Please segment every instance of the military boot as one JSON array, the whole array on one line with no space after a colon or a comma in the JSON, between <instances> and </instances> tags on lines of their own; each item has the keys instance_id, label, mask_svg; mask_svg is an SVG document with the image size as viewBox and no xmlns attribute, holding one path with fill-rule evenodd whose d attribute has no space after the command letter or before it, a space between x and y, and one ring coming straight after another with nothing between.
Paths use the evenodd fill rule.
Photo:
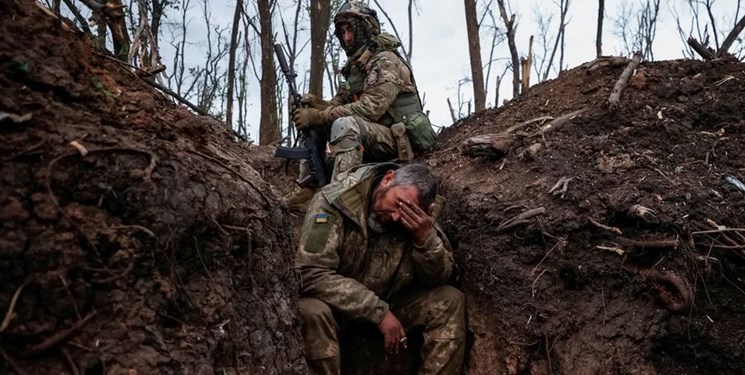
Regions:
<instances>
[{"instance_id":1,"label":"military boot","mask_svg":"<svg viewBox=\"0 0 745 375\"><path fill-rule=\"evenodd\" d=\"M309 202L315 193L314 189L296 186L291 193L290 193L283 198L284 202L290 210L299 211L305 211Z\"/></svg>"}]
</instances>

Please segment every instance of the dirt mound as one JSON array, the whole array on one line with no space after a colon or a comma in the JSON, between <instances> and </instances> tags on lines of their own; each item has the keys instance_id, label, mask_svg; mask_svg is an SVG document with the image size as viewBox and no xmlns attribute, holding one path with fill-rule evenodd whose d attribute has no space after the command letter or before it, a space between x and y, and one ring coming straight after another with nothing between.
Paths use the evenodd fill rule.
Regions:
<instances>
[{"instance_id":1,"label":"dirt mound","mask_svg":"<svg viewBox=\"0 0 745 375\"><path fill-rule=\"evenodd\" d=\"M92 48L89 42L42 12L30 1L4 1L0 13L0 148L3 162L0 189L0 355L0 373L168 374L291 373L303 371L302 348L295 308L297 280L290 266L294 251L287 217L277 204L278 193L255 171L271 157L271 152L237 141L223 124L208 118L197 117L155 92L119 64Z\"/></svg>"},{"instance_id":2,"label":"dirt mound","mask_svg":"<svg viewBox=\"0 0 745 375\"><path fill-rule=\"evenodd\" d=\"M282 374L303 372L302 346L295 309L297 279L290 266L295 249L289 227L301 221L278 208L279 189L289 192L294 167L286 175L270 150L244 144L219 122L194 115L151 89L127 70L28 1L0 1L0 147L2 159L0 206L0 373L241 373ZM470 330L468 374L678 374L741 373L745 355L745 230L745 206L745 197L732 178L744 181L745 65L736 61L642 63L621 97L621 107L611 112L605 102L624 66L587 65L562 73L558 79L535 86L527 95L501 108L480 113L444 131L438 149L423 158L441 178L448 204L443 222L456 248L458 267L456 282L467 294ZM386 357L374 330L351 339L345 350L377 345L374 350L344 359L358 373L385 373L386 369L411 369L417 360L414 348L397 358ZM464 140L488 134L507 154L475 158L460 153ZM554 131L538 132L555 118L583 109Z\"/></svg>"},{"instance_id":3,"label":"dirt mound","mask_svg":"<svg viewBox=\"0 0 745 375\"><path fill-rule=\"evenodd\" d=\"M745 193L725 179L745 179L745 86L745 63L727 60L710 62L672 61L641 64L621 97L621 108L609 110L606 99L625 66L592 68L588 65L564 72L556 79L533 87L527 95L503 107L477 114L443 132L438 149L425 159L443 181L449 203L444 222L456 243L461 286L466 290L474 342L469 365L469 374L571 374L618 373L672 374L743 373L742 364L745 359L745 231L723 229L745 227ZM506 136L490 137L497 143L506 138L511 146L506 156L472 158L461 153L463 141L475 136L502 133L517 124L523 125ZM540 133L538 127L548 125L550 118L524 124L543 115L555 118L585 108L584 112L554 131Z\"/></svg>"}]
</instances>

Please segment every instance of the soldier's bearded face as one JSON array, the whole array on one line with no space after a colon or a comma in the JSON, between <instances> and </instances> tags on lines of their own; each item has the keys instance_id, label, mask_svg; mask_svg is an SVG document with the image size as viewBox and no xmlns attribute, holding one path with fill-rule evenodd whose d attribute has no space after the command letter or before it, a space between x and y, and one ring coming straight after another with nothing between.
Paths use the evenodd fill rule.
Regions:
<instances>
[{"instance_id":1,"label":"soldier's bearded face","mask_svg":"<svg viewBox=\"0 0 745 375\"><path fill-rule=\"evenodd\" d=\"M340 26L341 38L347 50L351 49L354 45L354 32L352 25L348 23L342 23Z\"/></svg>"},{"instance_id":2,"label":"soldier's bearded face","mask_svg":"<svg viewBox=\"0 0 745 375\"><path fill-rule=\"evenodd\" d=\"M399 203L406 201L411 201L418 205L418 190L413 186L390 186L393 178L389 178L387 173L374 193L373 200L368 219L368 226L373 230L380 233L389 230L398 230L404 227L400 222L401 213Z\"/></svg>"}]
</instances>

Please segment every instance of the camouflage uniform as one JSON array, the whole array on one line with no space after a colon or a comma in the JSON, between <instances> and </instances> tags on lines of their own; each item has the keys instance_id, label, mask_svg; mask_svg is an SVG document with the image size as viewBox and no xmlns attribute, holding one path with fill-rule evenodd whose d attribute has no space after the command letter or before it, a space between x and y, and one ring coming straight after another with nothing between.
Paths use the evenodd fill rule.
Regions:
<instances>
[{"instance_id":1,"label":"camouflage uniform","mask_svg":"<svg viewBox=\"0 0 745 375\"><path fill-rule=\"evenodd\" d=\"M301 276L301 296L299 306L306 348L306 358L312 374L339 374L340 367L337 314L346 319L367 321L378 325L390 309L407 330L416 327L424 327L424 344L421 352L423 363L420 374L460 374L465 348L465 335L464 296L459 290L445 284L450 276L453 264L451 249L445 236L435 229L422 247L417 247L406 233L390 233L380 234L368 229L367 216L375 181L388 170L397 168L395 164L362 165L340 175L336 182L332 182L315 195L309 206L303 226L296 263Z\"/></svg>"},{"instance_id":2,"label":"camouflage uniform","mask_svg":"<svg viewBox=\"0 0 745 375\"><path fill-rule=\"evenodd\" d=\"M407 116L427 116L423 113L416 86L410 68L396 51L401 45L400 41L391 34L381 33L376 13L360 2L351 1L344 4L334 19L340 41L339 24L348 23L355 26L355 45L352 51L347 51L348 59L341 71L345 80L334 97L326 103L330 106L321 112L324 125L319 128L319 133L327 134L335 159L332 180L339 174L354 166L362 164L364 158L370 161L387 161L398 157L397 145L390 128L395 122L400 122Z\"/></svg>"}]
</instances>

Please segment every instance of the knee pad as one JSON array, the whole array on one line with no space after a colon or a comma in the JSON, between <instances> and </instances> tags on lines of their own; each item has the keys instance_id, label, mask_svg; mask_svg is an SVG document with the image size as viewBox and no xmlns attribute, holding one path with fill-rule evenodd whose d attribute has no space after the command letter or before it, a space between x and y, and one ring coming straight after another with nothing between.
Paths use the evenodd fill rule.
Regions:
<instances>
[{"instance_id":1,"label":"knee pad","mask_svg":"<svg viewBox=\"0 0 745 375\"><path fill-rule=\"evenodd\" d=\"M352 116L345 116L347 117L342 117L336 120L332 123L330 137L330 141L329 141L333 148L340 150L346 150L355 148L361 144L359 139L360 133L359 125L356 119Z\"/></svg>"}]
</instances>

